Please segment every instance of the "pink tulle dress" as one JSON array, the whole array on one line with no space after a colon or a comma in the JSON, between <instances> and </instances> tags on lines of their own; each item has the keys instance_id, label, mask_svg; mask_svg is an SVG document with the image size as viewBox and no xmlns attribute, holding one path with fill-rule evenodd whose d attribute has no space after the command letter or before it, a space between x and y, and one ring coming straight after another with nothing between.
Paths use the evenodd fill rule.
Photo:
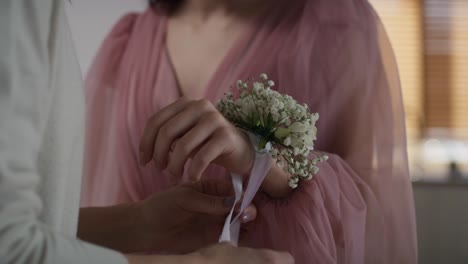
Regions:
<instances>
[{"instance_id":1,"label":"pink tulle dress","mask_svg":"<svg viewBox=\"0 0 468 264\"><path fill-rule=\"evenodd\" d=\"M205 97L215 103L238 79L246 79L264 72L274 81L279 92L289 94L302 103L307 103L312 111L320 113L316 148L329 154L330 160L320 164L320 172L311 181L304 183L286 199L272 199L260 191L254 199L259 215L239 241L242 245L288 251L294 256L297 264L316 263L343 263L396 264L417 263L417 249L414 204L408 169L405 138L404 115L398 74L393 53L380 21L366 0L278 0L268 11L253 19L247 31L237 41L223 60L206 88ZM87 77L86 85L87 107L87 135L82 206L101 206L141 200L156 192L168 188L173 181L168 173L157 169L153 164L143 167L139 165L139 141L148 118L181 96L165 43L167 17L150 10L139 14L129 14L121 19L106 38ZM222 168L211 165L204 177L219 177L228 173Z\"/></svg>"}]
</instances>

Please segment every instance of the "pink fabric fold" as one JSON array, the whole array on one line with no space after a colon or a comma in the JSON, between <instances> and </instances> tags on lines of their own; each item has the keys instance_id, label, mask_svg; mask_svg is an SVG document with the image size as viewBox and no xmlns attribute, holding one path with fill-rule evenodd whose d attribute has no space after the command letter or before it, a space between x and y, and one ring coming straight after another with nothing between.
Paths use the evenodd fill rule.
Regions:
<instances>
[{"instance_id":1,"label":"pink fabric fold","mask_svg":"<svg viewBox=\"0 0 468 264\"><path fill-rule=\"evenodd\" d=\"M407 161L403 107L397 69L392 51L381 23L366 0L301 0L293 1L277 0L271 10L253 21L245 35L235 43L206 88L206 98L215 102L239 79L245 79L265 72L274 81L279 92L288 93L302 103L307 103L312 111L319 112L317 149L329 153L330 159L320 165L320 173L309 182L305 183L287 199L275 200L259 192L254 201L259 210L258 219L246 227L247 231L241 235L240 245L290 251L298 264L313 263L401 263L417 263L417 250L414 206ZM104 42L87 77L87 135L82 206L108 205L141 200L174 184L171 176L152 165L141 167L138 163L138 144L148 118L165 106L180 98L174 73L165 46L166 17L149 10L141 14L131 14L121 19ZM229 174L222 168L210 165L204 177L221 179Z\"/></svg>"}]
</instances>

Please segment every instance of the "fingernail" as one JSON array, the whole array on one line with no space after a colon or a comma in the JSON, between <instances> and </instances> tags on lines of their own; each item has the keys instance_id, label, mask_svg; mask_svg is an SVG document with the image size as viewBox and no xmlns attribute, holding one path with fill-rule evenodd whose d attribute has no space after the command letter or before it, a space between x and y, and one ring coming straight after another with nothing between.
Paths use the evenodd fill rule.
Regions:
<instances>
[{"instance_id":1,"label":"fingernail","mask_svg":"<svg viewBox=\"0 0 468 264\"><path fill-rule=\"evenodd\" d=\"M243 223L247 223L253 220L252 214L248 212L247 212L243 214L241 218L241 222Z\"/></svg>"},{"instance_id":2,"label":"fingernail","mask_svg":"<svg viewBox=\"0 0 468 264\"><path fill-rule=\"evenodd\" d=\"M235 201L235 197L229 197L231 198L226 198L224 201L224 206L227 207L232 207L234 205Z\"/></svg>"}]
</instances>

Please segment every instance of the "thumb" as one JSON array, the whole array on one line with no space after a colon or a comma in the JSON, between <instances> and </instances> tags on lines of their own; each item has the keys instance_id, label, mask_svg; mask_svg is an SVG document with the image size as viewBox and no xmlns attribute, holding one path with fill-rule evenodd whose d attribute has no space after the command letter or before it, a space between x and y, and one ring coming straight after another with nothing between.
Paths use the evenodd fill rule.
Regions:
<instances>
[{"instance_id":1,"label":"thumb","mask_svg":"<svg viewBox=\"0 0 468 264\"><path fill-rule=\"evenodd\" d=\"M234 204L235 199L232 197L224 197L212 195L205 194L198 191L192 188L188 194L188 196L185 200L185 208L190 211L193 212L206 214L223 216L229 213L231 209Z\"/></svg>"}]
</instances>

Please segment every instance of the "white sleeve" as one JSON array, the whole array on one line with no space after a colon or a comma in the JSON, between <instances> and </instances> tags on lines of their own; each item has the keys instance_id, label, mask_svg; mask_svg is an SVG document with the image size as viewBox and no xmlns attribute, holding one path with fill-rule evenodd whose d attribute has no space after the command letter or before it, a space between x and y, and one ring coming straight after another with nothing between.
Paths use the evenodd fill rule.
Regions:
<instances>
[{"instance_id":1,"label":"white sleeve","mask_svg":"<svg viewBox=\"0 0 468 264\"><path fill-rule=\"evenodd\" d=\"M47 117L46 111L40 111L44 106L44 95L49 93L49 61L48 40L54 8L59 0L0 0L0 7L0 263L13 264L57 263L64 264L86 263L121 264L127 263L124 257L119 253L89 244L57 232L39 220L43 205L43 201L38 193L38 188L46 176L38 174L37 160L41 140L41 136Z\"/></svg>"}]
</instances>

